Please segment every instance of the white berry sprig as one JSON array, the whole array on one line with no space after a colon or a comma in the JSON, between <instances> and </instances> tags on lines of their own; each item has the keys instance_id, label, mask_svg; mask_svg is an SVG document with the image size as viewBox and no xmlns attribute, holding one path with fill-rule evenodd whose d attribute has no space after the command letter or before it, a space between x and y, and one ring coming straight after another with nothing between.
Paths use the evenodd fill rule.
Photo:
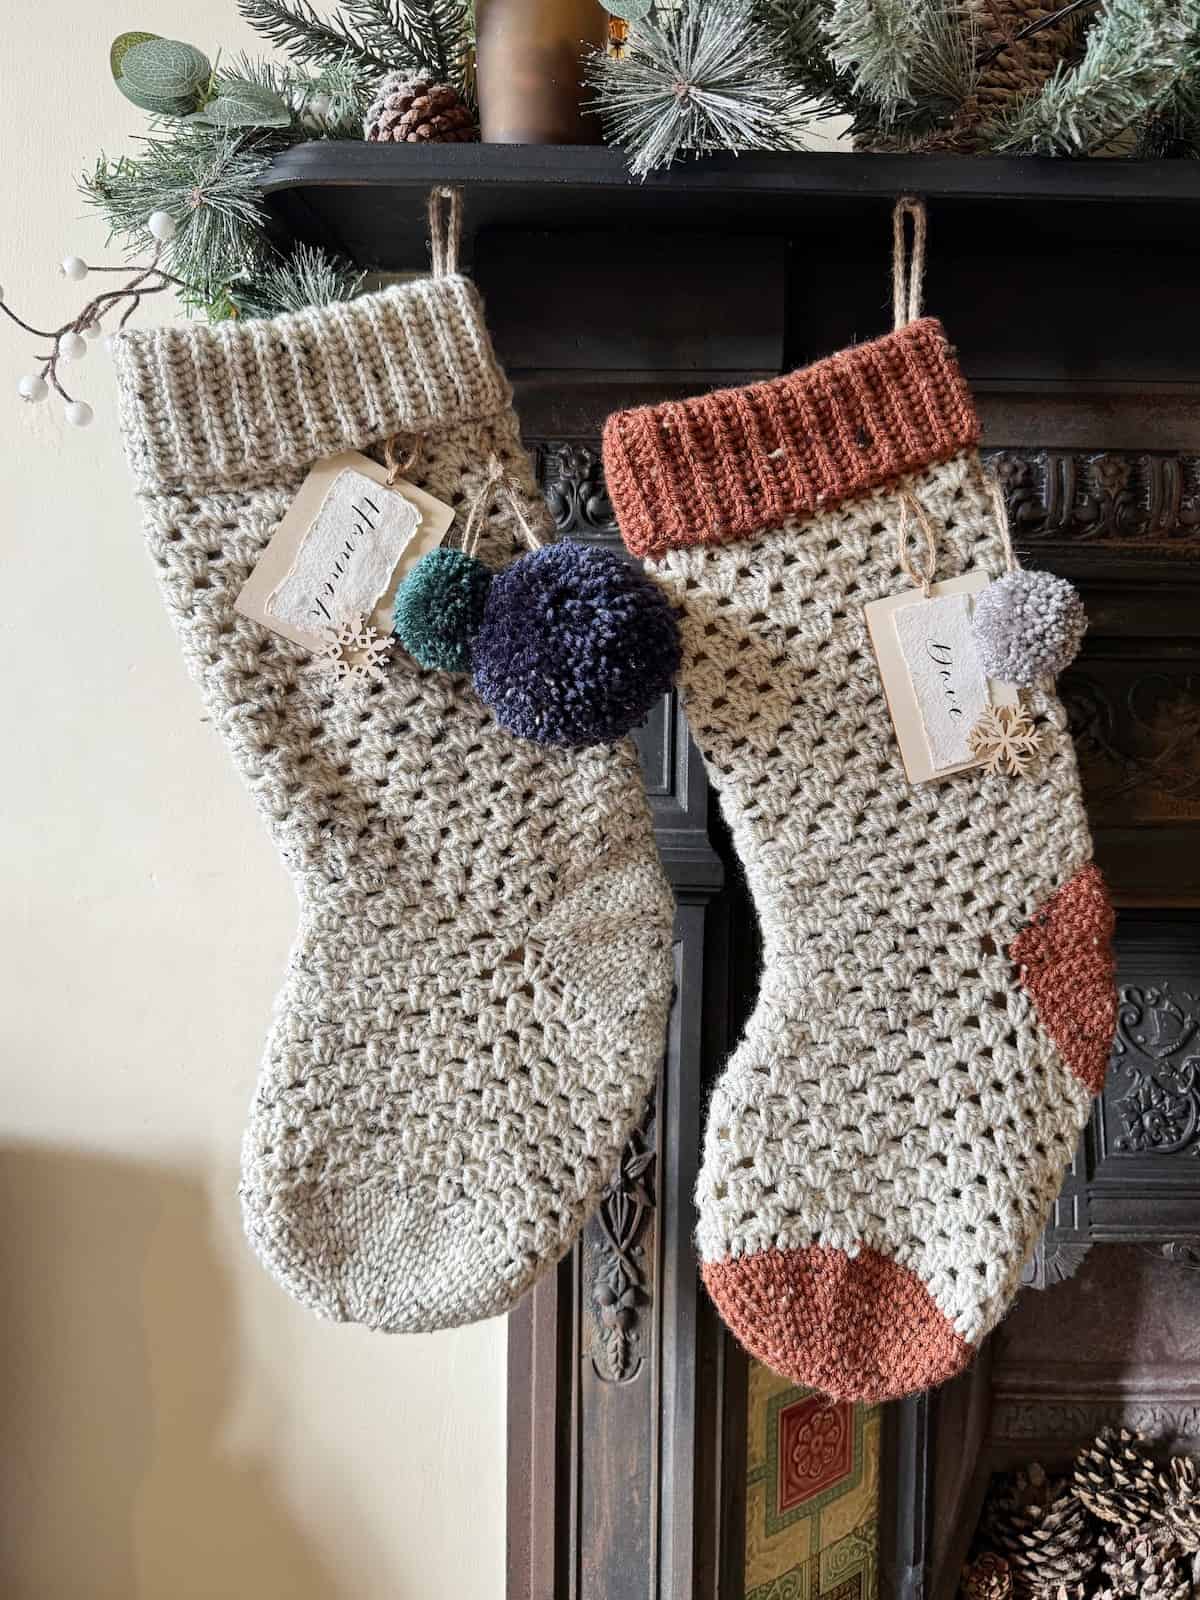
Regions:
<instances>
[{"instance_id":1,"label":"white berry sprig","mask_svg":"<svg viewBox=\"0 0 1200 1600\"><path fill-rule=\"evenodd\" d=\"M44 403L53 389L64 402L64 417L70 426L89 427L95 415L88 402L73 397L60 377L60 365L80 363L88 353L88 341L100 337L104 330L101 320L118 307L124 306L116 327L124 328L146 296L188 286L158 265L163 247L175 236L176 222L167 211L155 211L149 218L146 227L157 243L150 263L140 266L92 266L77 255L67 255L60 264L60 275L72 282L81 282L92 272L129 274L128 281L119 287L99 294L87 303L73 320L54 330L39 329L22 319L6 304L0 288L0 312L34 338L50 341L49 353L42 356L40 370L21 377L16 388L26 404Z\"/></svg>"}]
</instances>

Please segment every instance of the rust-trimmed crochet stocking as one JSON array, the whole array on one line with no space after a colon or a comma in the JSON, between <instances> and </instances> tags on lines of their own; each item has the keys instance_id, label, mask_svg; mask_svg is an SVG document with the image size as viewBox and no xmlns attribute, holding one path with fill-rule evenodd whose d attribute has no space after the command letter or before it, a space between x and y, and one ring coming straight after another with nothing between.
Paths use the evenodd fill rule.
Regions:
<instances>
[{"instance_id":1,"label":"rust-trimmed crochet stocking","mask_svg":"<svg viewBox=\"0 0 1200 1600\"><path fill-rule=\"evenodd\" d=\"M981 567L994 577L1004 570L1003 539L977 456L977 416L940 324L927 318L772 382L619 414L609 420L604 444L608 485L625 541L676 599L684 619L682 685L690 720L754 895L764 941L759 1004L712 1097L697 1195L703 1279L728 1325L754 1356L793 1379L835 1396L875 1402L939 1383L961 1370L1011 1301L1104 1075L1115 1023L1110 906L1092 855L1063 708L1049 690L1029 695L1044 751L1027 776L987 776L977 769L919 786L905 779L863 609L906 585L896 548L901 495L914 499L933 531L938 580Z\"/></svg>"}]
</instances>

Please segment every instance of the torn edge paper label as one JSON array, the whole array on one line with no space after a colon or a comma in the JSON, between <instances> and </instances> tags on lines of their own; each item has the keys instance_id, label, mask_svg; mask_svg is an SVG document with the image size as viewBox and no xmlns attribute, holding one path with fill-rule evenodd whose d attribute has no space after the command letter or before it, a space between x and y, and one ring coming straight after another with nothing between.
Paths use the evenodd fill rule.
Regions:
<instances>
[{"instance_id":1,"label":"torn edge paper label","mask_svg":"<svg viewBox=\"0 0 1200 1600\"><path fill-rule=\"evenodd\" d=\"M973 597L992 581L983 570L931 585L928 599L915 588L871 603L864 610L907 777L916 784L979 765L969 746L969 735L980 714L989 705L1016 704L1016 689L987 678L979 661L972 630Z\"/></svg>"},{"instance_id":2,"label":"torn edge paper label","mask_svg":"<svg viewBox=\"0 0 1200 1600\"><path fill-rule=\"evenodd\" d=\"M235 610L314 652L322 648L324 629L364 615L384 637L391 634L395 594L400 582L420 557L442 542L454 518L454 509L403 480L388 485L386 469L355 451L318 461L307 476L235 602Z\"/></svg>"}]
</instances>

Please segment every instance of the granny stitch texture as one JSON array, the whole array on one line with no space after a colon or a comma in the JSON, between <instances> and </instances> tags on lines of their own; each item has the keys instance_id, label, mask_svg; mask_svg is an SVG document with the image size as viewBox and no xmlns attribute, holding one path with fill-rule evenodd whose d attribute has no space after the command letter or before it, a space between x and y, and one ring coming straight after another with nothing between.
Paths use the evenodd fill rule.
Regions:
<instances>
[{"instance_id":1,"label":"granny stitch texture","mask_svg":"<svg viewBox=\"0 0 1200 1600\"><path fill-rule=\"evenodd\" d=\"M428 673L395 649L384 681L354 698L336 696L303 650L233 612L233 603L314 456L370 445L396 430L417 434L422 448L408 477L450 505L471 505L498 456L534 525L543 512L472 286L452 275L268 322L136 332L117 341L116 361L127 450L142 493L147 541L169 612L211 715L270 829L299 892L300 920L244 1139L241 1192L246 1233L265 1265L296 1298L323 1315L397 1332L450 1326L502 1312L567 1249L611 1175L658 1071L670 992L671 897L659 866L634 751L628 743L575 755L517 741L498 728L465 679ZM486 518L479 553L498 568L525 551L509 501L497 498Z\"/></svg>"},{"instance_id":2,"label":"granny stitch texture","mask_svg":"<svg viewBox=\"0 0 1200 1600\"><path fill-rule=\"evenodd\" d=\"M610 418L605 455L618 520L657 556L650 569L682 608L685 706L758 908L764 959L759 1002L711 1100L697 1199L703 1276L724 1318L754 1355L796 1380L841 1397L877 1401L941 1382L962 1368L1010 1302L1060 1185L1103 1073L1115 1025L1110 909L1095 869L1063 708L1050 693L1029 696L1046 752L1028 779L966 773L918 787L905 780L863 609L907 585L897 555L898 494L915 495L936 529L938 579L981 567L994 576L1004 569L1004 546L973 446L978 424L936 323L923 322L771 385ZM867 490L851 453L858 438L865 453L909 463L900 477ZM817 432L801 431L794 395L832 397L815 411ZM741 511L714 486L732 474L744 488ZM833 499L813 488L813 463L824 457Z\"/></svg>"}]
</instances>

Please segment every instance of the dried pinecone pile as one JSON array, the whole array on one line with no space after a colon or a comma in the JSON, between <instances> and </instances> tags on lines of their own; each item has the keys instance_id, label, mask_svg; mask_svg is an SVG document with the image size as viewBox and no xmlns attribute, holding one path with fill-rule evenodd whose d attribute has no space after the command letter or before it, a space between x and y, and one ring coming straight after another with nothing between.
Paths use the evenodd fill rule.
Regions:
<instances>
[{"instance_id":1,"label":"dried pinecone pile","mask_svg":"<svg viewBox=\"0 0 1200 1600\"><path fill-rule=\"evenodd\" d=\"M1171 1536L1188 1555L1200 1554L1200 1473L1194 1460L1186 1457L1174 1457L1169 1462L1167 1471L1159 1479L1165 1508L1165 1523Z\"/></svg>"},{"instance_id":2,"label":"dried pinecone pile","mask_svg":"<svg viewBox=\"0 0 1200 1600\"><path fill-rule=\"evenodd\" d=\"M1038 1463L995 1480L984 1508L969 1565L962 1572L960 1600L1191 1600L1200 1593L1192 1572L1200 1570L1200 1467L1185 1456L1172 1457L1163 1471L1144 1438L1122 1430L1106 1429L1078 1454L1067 1476L1052 1480Z\"/></svg>"},{"instance_id":3,"label":"dried pinecone pile","mask_svg":"<svg viewBox=\"0 0 1200 1600\"><path fill-rule=\"evenodd\" d=\"M981 1555L964 1570L961 1588L962 1600L1013 1600L1014 1593L1011 1572L1007 1562L1001 1557L989 1552Z\"/></svg>"},{"instance_id":4,"label":"dried pinecone pile","mask_svg":"<svg viewBox=\"0 0 1200 1600\"><path fill-rule=\"evenodd\" d=\"M1067 1479L1050 1480L1040 1466L1034 1463L1026 1473L1015 1474L988 1501L981 1530L983 1546L1003 1556L1010 1568L1016 1600L1054 1592L1059 1587L1073 1588L1087 1578L1096 1566L1100 1552L1085 1509Z\"/></svg>"},{"instance_id":5,"label":"dried pinecone pile","mask_svg":"<svg viewBox=\"0 0 1200 1600\"><path fill-rule=\"evenodd\" d=\"M401 73L391 73L382 80L364 120L364 138L371 142L470 142L478 139L479 132L474 113L454 86L425 79L408 77Z\"/></svg>"},{"instance_id":6,"label":"dried pinecone pile","mask_svg":"<svg viewBox=\"0 0 1200 1600\"><path fill-rule=\"evenodd\" d=\"M1179 1548L1145 1533L1133 1534L1129 1529L1120 1528L1101 1536L1103 1559L1101 1567L1102 1583L1094 1600L1190 1600L1193 1592L1190 1573L1181 1559Z\"/></svg>"},{"instance_id":7,"label":"dried pinecone pile","mask_svg":"<svg viewBox=\"0 0 1200 1600\"><path fill-rule=\"evenodd\" d=\"M1123 1429L1119 1431L1106 1430L1078 1454L1074 1470L1074 1485L1077 1495L1094 1517L1130 1529L1145 1529L1149 1522L1162 1517L1163 1495L1155 1462L1150 1454L1131 1433Z\"/></svg>"}]
</instances>

